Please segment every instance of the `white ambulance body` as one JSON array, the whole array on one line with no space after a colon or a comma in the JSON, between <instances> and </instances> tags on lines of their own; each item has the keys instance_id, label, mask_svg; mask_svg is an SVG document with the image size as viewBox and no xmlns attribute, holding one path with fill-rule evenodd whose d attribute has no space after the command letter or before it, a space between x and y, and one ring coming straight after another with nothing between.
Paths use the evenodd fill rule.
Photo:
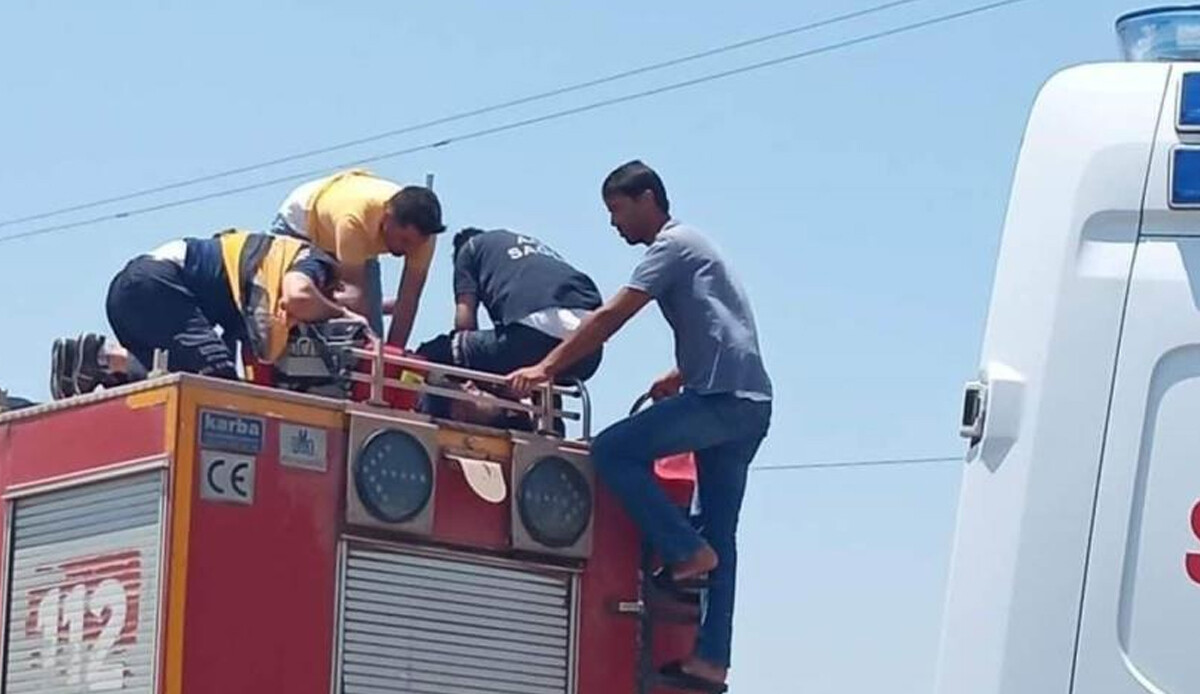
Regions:
<instances>
[{"instance_id":1,"label":"white ambulance body","mask_svg":"<svg viewBox=\"0 0 1200 694\"><path fill-rule=\"evenodd\" d=\"M1200 691L1200 156L1200 62L1128 62L1071 67L1049 79L1035 102L1020 153L996 271L978 382L968 386L962 429L971 442L962 487L936 683L937 694L1177 694Z\"/></svg>"}]
</instances>

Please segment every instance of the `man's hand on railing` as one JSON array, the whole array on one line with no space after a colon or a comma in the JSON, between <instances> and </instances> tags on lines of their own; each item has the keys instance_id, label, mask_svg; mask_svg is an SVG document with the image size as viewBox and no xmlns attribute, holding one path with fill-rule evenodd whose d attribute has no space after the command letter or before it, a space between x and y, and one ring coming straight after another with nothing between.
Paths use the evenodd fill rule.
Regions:
<instances>
[{"instance_id":1,"label":"man's hand on railing","mask_svg":"<svg viewBox=\"0 0 1200 694\"><path fill-rule=\"evenodd\" d=\"M506 377L509 388L520 397L524 397L536 388L550 381L550 375L541 364L520 368L512 372Z\"/></svg>"}]
</instances>

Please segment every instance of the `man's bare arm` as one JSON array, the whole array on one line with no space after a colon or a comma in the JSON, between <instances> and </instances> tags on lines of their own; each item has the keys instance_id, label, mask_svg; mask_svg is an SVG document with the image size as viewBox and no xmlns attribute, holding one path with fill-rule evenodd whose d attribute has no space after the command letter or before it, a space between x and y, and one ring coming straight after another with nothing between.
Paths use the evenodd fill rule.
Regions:
<instances>
[{"instance_id":1,"label":"man's bare arm","mask_svg":"<svg viewBox=\"0 0 1200 694\"><path fill-rule=\"evenodd\" d=\"M369 311L366 302L367 293L365 285L366 281L366 272L364 263L356 265L344 263L339 266L339 276L342 282L342 287L335 296L338 303L349 308L360 315L366 315Z\"/></svg>"},{"instance_id":2,"label":"man's bare arm","mask_svg":"<svg viewBox=\"0 0 1200 694\"><path fill-rule=\"evenodd\" d=\"M297 321L307 323L319 322L336 318L352 318L362 321L366 321L361 316L327 298L318 288L309 276L300 272L287 272L283 279L280 306L288 316Z\"/></svg>"},{"instance_id":3,"label":"man's bare arm","mask_svg":"<svg viewBox=\"0 0 1200 694\"><path fill-rule=\"evenodd\" d=\"M427 268L414 267L406 260L392 313L392 319L389 329L387 343L402 347L406 345L411 334L419 304L420 298L424 288L428 272Z\"/></svg>"},{"instance_id":4,"label":"man's bare arm","mask_svg":"<svg viewBox=\"0 0 1200 694\"><path fill-rule=\"evenodd\" d=\"M457 331L478 330L477 316L478 310L478 301L476 296L472 294L459 294L456 298L456 304L454 326Z\"/></svg>"}]
</instances>

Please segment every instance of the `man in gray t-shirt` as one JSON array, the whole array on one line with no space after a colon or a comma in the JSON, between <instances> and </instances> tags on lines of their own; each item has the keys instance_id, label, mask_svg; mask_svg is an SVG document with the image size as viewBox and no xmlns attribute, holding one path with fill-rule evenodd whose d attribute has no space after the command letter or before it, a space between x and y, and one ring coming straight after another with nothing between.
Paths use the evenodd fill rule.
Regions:
<instances>
[{"instance_id":1,"label":"man in gray t-shirt","mask_svg":"<svg viewBox=\"0 0 1200 694\"><path fill-rule=\"evenodd\" d=\"M627 286L654 298L674 332L676 363L686 388L699 394L732 393L752 400L769 401L772 393L771 384L762 363L753 314L745 292L711 243L692 227L669 219L650 243L644 259L636 268Z\"/></svg>"},{"instance_id":2,"label":"man in gray t-shirt","mask_svg":"<svg viewBox=\"0 0 1200 694\"><path fill-rule=\"evenodd\" d=\"M736 528L750 464L766 435L771 417L772 386L762 361L754 318L746 293L715 247L698 230L671 219L664 185L656 173L638 160L617 168L606 179L601 190L613 224L626 242L650 247L628 283L540 363L509 374L511 386L520 393L556 377L580 359L596 350L651 300L657 301L675 336L675 368L655 382L649 391L656 404L602 431L592 443L592 457L598 474L620 500L665 562L651 579L662 596L688 601L696 589L708 589L708 602L692 656L661 669L663 684L690 691L723 692L730 659L736 566ZM684 452L694 452L697 464L700 531L670 502L654 478L651 467L656 459Z\"/></svg>"}]
</instances>

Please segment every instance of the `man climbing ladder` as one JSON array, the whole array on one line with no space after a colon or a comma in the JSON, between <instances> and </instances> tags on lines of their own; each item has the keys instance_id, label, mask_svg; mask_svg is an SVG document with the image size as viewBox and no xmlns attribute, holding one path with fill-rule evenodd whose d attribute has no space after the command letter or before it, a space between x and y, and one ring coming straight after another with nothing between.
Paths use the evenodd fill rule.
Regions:
<instances>
[{"instance_id":1,"label":"man climbing ladder","mask_svg":"<svg viewBox=\"0 0 1200 694\"><path fill-rule=\"evenodd\" d=\"M689 592L706 587L708 598L693 656L661 668L662 682L684 690L723 693L730 659L736 568L736 532L749 466L768 430L772 406L772 385L763 365L754 318L746 293L715 247L695 229L671 218L665 188L657 173L638 160L617 168L605 179L601 193L614 225L627 243L649 246L628 284L537 365L515 371L508 377L513 388L521 393L556 376L599 347L653 298L674 330L676 368L658 380L650 391L657 404L607 428L593 441L592 454L597 473L616 494L665 562L652 579L664 593L686 599ZM699 533L668 499L650 472L655 459L686 452L695 452L701 510Z\"/></svg>"}]
</instances>

